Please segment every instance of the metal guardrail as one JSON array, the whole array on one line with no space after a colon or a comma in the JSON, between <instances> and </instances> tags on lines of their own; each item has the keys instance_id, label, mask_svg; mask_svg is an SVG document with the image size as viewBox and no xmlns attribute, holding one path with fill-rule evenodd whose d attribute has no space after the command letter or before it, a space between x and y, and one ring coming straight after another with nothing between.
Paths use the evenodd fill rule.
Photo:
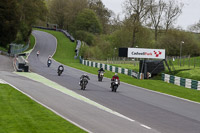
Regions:
<instances>
[{"instance_id":1,"label":"metal guardrail","mask_svg":"<svg viewBox=\"0 0 200 133\"><path fill-rule=\"evenodd\" d=\"M50 30L59 31L65 34L67 38L69 38L71 42L75 42L75 41L74 37L67 32L67 30L60 29L54 28L50 28L38 26L33 26L33 28L37 28L41 29Z\"/></svg>"},{"instance_id":2,"label":"metal guardrail","mask_svg":"<svg viewBox=\"0 0 200 133\"><path fill-rule=\"evenodd\" d=\"M24 48L22 44L17 44L13 43L9 45L11 46L10 54L14 54L13 55L21 53L24 51L26 51L29 47L30 44L28 43Z\"/></svg>"}]
</instances>

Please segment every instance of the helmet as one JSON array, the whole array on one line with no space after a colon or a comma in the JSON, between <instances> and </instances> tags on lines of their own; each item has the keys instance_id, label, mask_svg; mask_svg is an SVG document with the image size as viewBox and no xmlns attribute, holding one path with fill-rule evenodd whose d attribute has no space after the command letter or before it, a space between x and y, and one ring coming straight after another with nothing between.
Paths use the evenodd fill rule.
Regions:
<instances>
[{"instance_id":1,"label":"helmet","mask_svg":"<svg viewBox=\"0 0 200 133\"><path fill-rule=\"evenodd\" d=\"M117 76L117 73L115 73L115 76Z\"/></svg>"},{"instance_id":2,"label":"helmet","mask_svg":"<svg viewBox=\"0 0 200 133\"><path fill-rule=\"evenodd\" d=\"M85 76L87 76L87 74L82 74Z\"/></svg>"}]
</instances>

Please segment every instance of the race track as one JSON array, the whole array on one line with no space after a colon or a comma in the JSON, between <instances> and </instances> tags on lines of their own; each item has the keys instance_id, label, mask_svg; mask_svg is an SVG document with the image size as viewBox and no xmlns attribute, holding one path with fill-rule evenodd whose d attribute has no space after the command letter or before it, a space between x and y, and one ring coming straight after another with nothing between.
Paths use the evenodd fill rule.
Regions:
<instances>
[{"instance_id":1,"label":"race track","mask_svg":"<svg viewBox=\"0 0 200 133\"><path fill-rule=\"evenodd\" d=\"M57 75L57 68L60 63L54 61L49 69L46 64L48 56L54 54L56 47L56 40L52 35L39 31L34 31L33 34L36 38L37 44L29 57L30 70L33 72L43 76L52 81L56 82L64 87L73 91L112 110L117 112L122 115L127 117L127 119L98 108L92 105L72 97L61 92L29 79L17 75L8 71L0 69L1 78L16 86L34 98L57 112L66 118L72 121L91 132L100 133L109 133L113 132L118 133L154 133L158 132L165 133L199 133L200 129L200 104L170 96L154 92L141 88L122 83L121 84L117 93L110 92L110 79L104 78L102 83L97 81L97 75L88 74L91 79L85 91L81 91L78 84L80 76L85 72L65 66L65 71L59 78ZM40 54L39 59L36 55L37 50L40 50ZM0 56L1 60L6 57Z\"/></svg>"}]
</instances>

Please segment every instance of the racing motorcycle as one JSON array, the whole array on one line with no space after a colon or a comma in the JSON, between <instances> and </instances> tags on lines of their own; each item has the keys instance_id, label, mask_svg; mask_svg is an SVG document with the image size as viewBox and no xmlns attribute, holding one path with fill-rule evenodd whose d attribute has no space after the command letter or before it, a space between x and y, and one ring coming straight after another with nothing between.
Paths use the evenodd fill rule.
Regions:
<instances>
[{"instance_id":1,"label":"racing motorcycle","mask_svg":"<svg viewBox=\"0 0 200 133\"><path fill-rule=\"evenodd\" d=\"M52 60L48 59L47 64L47 65L49 68L52 62Z\"/></svg>"},{"instance_id":2,"label":"racing motorcycle","mask_svg":"<svg viewBox=\"0 0 200 133\"><path fill-rule=\"evenodd\" d=\"M86 87L88 83L88 80L85 78L83 78L80 82L81 90L85 90Z\"/></svg>"},{"instance_id":3,"label":"racing motorcycle","mask_svg":"<svg viewBox=\"0 0 200 133\"><path fill-rule=\"evenodd\" d=\"M120 84L118 79L114 79L116 80L110 82L112 83L111 90L112 92L116 92L118 87Z\"/></svg>"},{"instance_id":4,"label":"racing motorcycle","mask_svg":"<svg viewBox=\"0 0 200 133\"><path fill-rule=\"evenodd\" d=\"M104 76L104 72L102 70L100 73L99 71L98 77L98 81L101 81L102 82Z\"/></svg>"},{"instance_id":5,"label":"racing motorcycle","mask_svg":"<svg viewBox=\"0 0 200 133\"><path fill-rule=\"evenodd\" d=\"M58 72L57 70L58 76L60 76L64 70L64 68L61 64L58 68Z\"/></svg>"}]
</instances>

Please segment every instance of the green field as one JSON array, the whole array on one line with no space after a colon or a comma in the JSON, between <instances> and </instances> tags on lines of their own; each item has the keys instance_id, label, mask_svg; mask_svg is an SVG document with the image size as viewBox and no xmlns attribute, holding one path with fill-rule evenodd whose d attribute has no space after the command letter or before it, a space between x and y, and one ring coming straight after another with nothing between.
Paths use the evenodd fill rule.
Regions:
<instances>
[{"instance_id":1,"label":"green field","mask_svg":"<svg viewBox=\"0 0 200 133\"><path fill-rule=\"evenodd\" d=\"M152 90L168 94L179 97L187 99L194 101L200 102L200 91L195 90L191 89L183 88L185 87L177 86L172 84L166 83L160 80L139 80L123 74L118 74L120 78L121 81L134 85ZM98 68L89 67L84 65L80 64L78 59L75 60L74 58L75 52L74 53L75 47L75 43L71 43L65 36L63 33L54 31L42 30L43 31L47 32L53 35L57 38L58 43L58 47L56 53L53 57L53 58L62 63L69 66L82 70L87 72L92 73L97 75L97 72ZM106 70L105 77L111 78L114 74L113 72L107 71Z\"/></svg>"},{"instance_id":2,"label":"green field","mask_svg":"<svg viewBox=\"0 0 200 133\"><path fill-rule=\"evenodd\" d=\"M0 115L1 113L0 122L0 133L84 133L85 131L75 126L46 108L32 100L28 97L8 85L2 84L0 84Z\"/></svg>"}]
</instances>

